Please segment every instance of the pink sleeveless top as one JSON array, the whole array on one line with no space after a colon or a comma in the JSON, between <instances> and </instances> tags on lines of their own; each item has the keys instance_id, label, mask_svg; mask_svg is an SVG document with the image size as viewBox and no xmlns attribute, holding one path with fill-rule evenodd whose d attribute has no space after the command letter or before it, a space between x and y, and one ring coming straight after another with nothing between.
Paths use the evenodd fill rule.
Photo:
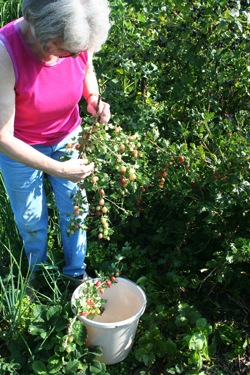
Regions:
<instances>
[{"instance_id":1,"label":"pink sleeveless top","mask_svg":"<svg viewBox=\"0 0 250 375\"><path fill-rule=\"evenodd\" d=\"M16 101L16 109L14 124L14 136L19 139L30 145L40 144L47 145L52 145L61 141L78 126L81 122L78 103L82 96L86 65L88 60L87 52L81 53L76 59L70 58L59 59L54 63L47 63L42 61L34 55L28 46L23 36L17 21L13 21L0 29L0 38L9 53L12 60L16 79L15 87Z\"/></svg>"}]
</instances>

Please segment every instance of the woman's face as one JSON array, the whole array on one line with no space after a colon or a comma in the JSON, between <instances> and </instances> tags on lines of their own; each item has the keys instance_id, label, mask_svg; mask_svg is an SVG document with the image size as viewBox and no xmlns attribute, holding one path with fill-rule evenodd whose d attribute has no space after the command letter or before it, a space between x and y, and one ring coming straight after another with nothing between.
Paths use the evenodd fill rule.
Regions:
<instances>
[{"instance_id":1,"label":"woman's face","mask_svg":"<svg viewBox=\"0 0 250 375\"><path fill-rule=\"evenodd\" d=\"M69 57L76 58L79 54L83 52L83 50L81 50L77 52L71 52L66 49L63 45L62 41L55 41L51 42L48 42L46 48L47 46L46 50L42 51L44 52L44 58L47 60L53 59L53 57L61 58L65 58ZM30 30L32 35L36 38L37 42L39 42L36 37L35 32L35 28L30 23Z\"/></svg>"},{"instance_id":2,"label":"woman's face","mask_svg":"<svg viewBox=\"0 0 250 375\"><path fill-rule=\"evenodd\" d=\"M48 53L59 58L65 58L69 57L76 58L79 54L83 52L83 50L81 50L77 52L72 52L68 51L65 47L64 48L61 42L49 42L48 45Z\"/></svg>"}]
</instances>

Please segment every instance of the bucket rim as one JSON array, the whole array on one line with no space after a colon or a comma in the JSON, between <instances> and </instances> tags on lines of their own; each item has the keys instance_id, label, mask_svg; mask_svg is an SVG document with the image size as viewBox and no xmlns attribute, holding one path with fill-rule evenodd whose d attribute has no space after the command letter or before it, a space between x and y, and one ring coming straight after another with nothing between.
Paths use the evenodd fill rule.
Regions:
<instances>
[{"instance_id":1,"label":"bucket rim","mask_svg":"<svg viewBox=\"0 0 250 375\"><path fill-rule=\"evenodd\" d=\"M129 283L134 285L140 292L143 298L143 303L141 308L136 314L131 317L127 319L111 323L98 322L98 321L91 320L85 317L78 315L78 319L87 325L98 328L112 329L123 326L128 325L134 322L139 320L139 319L143 314L146 308L147 298L146 300L146 295L142 288L134 282L128 279L122 277L118 277L115 279L119 280L123 280ZM71 307L72 311L76 316L76 311L73 309L72 304L74 299L74 295L77 290L83 285L85 281L77 287L74 292L71 299ZM94 280L99 280L99 278L94 278Z\"/></svg>"}]
</instances>

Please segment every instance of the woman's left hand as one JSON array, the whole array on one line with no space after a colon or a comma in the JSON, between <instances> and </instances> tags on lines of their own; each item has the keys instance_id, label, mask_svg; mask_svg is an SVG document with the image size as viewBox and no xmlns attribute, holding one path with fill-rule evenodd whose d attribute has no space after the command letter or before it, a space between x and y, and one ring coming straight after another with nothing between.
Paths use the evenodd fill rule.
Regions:
<instances>
[{"instance_id":1,"label":"woman's left hand","mask_svg":"<svg viewBox=\"0 0 250 375\"><path fill-rule=\"evenodd\" d=\"M92 97L89 101L88 100L87 111L93 115L95 118L96 114L101 118L98 119L98 122L102 124L107 124L110 119L111 115L110 110L110 105L107 103L100 100L99 105L99 107L97 113L96 112L96 110L98 102L98 98L97 97Z\"/></svg>"}]
</instances>

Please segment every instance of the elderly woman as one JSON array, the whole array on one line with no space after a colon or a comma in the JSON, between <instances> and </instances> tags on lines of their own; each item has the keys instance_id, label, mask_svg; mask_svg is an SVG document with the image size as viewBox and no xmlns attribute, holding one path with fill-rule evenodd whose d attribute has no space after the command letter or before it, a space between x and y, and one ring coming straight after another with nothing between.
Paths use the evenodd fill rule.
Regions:
<instances>
[{"instance_id":1,"label":"elderly woman","mask_svg":"<svg viewBox=\"0 0 250 375\"><path fill-rule=\"evenodd\" d=\"M99 90L92 63L92 55L101 48L107 37L109 28L109 9L106 0L23 0L23 17L4 26L0 31L0 152L0 166L17 225L24 242L25 251L29 262L30 269L34 269L34 265L45 262L47 258L47 238L48 216L43 180L45 172L52 185L60 215L60 225L65 259L64 274L85 279L86 232L80 230L74 235L67 236L67 227L69 219L67 213L72 211L72 196L76 191L76 183L93 173L94 165L86 160L78 159L76 154L69 160L61 162L60 157L66 153L65 145L81 131L78 103L82 96L87 100L87 111L95 116ZM109 104L100 101L98 109L99 122L107 123L110 117ZM88 208L86 202L86 211L83 216L87 214Z\"/></svg>"}]
</instances>

